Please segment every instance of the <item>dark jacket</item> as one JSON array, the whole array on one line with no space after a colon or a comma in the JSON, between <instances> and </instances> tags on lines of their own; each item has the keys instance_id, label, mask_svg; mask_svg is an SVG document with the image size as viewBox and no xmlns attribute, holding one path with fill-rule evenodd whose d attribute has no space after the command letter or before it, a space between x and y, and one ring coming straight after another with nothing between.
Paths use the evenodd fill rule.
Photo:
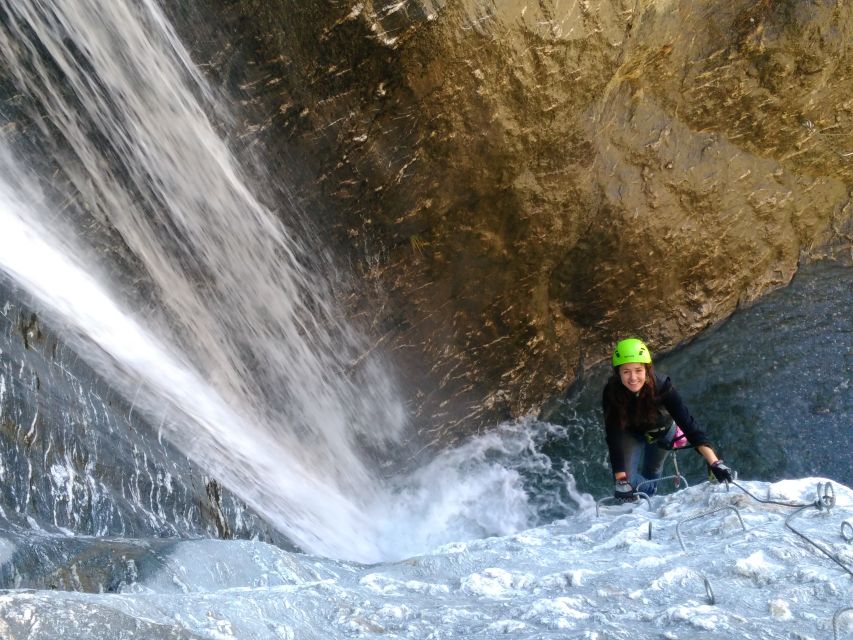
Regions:
<instances>
[{"instance_id":1,"label":"dark jacket","mask_svg":"<svg viewBox=\"0 0 853 640\"><path fill-rule=\"evenodd\" d=\"M658 408L658 418L655 422L638 424L629 423L624 430L640 439L656 440L666 434L673 421L681 428L691 445L711 445L710 441L690 413L672 383L669 377L664 377L655 372L656 395L654 401ZM611 379L604 390L602 403L605 419L605 433L613 472L626 471L622 447L623 437L623 430L617 423L608 406L609 398L608 388L612 385L618 385L617 392L624 392L629 401L628 414L630 420L635 413L633 409L637 402L636 395L632 393L617 379Z\"/></svg>"}]
</instances>

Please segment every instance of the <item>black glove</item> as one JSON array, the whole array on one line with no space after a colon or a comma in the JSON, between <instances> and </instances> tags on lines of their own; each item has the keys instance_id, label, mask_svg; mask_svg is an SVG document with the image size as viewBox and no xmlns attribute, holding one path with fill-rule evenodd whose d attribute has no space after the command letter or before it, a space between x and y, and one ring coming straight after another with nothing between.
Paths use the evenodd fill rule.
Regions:
<instances>
[{"instance_id":1,"label":"black glove","mask_svg":"<svg viewBox=\"0 0 853 640\"><path fill-rule=\"evenodd\" d=\"M627 480L618 480L615 485L614 492L614 497L617 501L622 502L637 501L637 496L633 487Z\"/></svg>"},{"instance_id":2,"label":"black glove","mask_svg":"<svg viewBox=\"0 0 853 640\"><path fill-rule=\"evenodd\" d=\"M722 460L718 460L708 467L714 478L720 483L725 482L732 482L734 479L732 471L729 467L724 464Z\"/></svg>"}]
</instances>

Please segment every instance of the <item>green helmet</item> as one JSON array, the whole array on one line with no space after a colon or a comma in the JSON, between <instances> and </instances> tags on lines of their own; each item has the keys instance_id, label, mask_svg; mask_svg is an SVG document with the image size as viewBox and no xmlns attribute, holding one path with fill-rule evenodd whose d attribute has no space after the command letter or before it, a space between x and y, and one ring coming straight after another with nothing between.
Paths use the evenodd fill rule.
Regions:
<instances>
[{"instance_id":1,"label":"green helmet","mask_svg":"<svg viewBox=\"0 0 853 640\"><path fill-rule=\"evenodd\" d=\"M652 361L650 352L647 346L640 340L636 338L628 338L618 342L614 350L612 358L612 366L617 367L623 364L630 363L637 363L650 364Z\"/></svg>"}]
</instances>

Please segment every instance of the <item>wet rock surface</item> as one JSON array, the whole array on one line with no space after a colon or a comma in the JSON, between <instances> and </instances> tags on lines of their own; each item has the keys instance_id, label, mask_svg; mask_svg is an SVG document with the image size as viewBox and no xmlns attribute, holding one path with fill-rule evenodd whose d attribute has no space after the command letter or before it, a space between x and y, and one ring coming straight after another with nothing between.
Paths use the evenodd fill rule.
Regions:
<instances>
[{"instance_id":1,"label":"wet rock surface","mask_svg":"<svg viewBox=\"0 0 853 640\"><path fill-rule=\"evenodd\" d=\"M88 589L91 585L69 585L75 574L59 575L68 568L64 559L78 546L80 566L123 565L110 543L90 545L68 535L163 539L192 537L259 538L289 547L286 540L225 489L158 436L157 427L133 405L120 397L47 327L44 321L21 301L24 297L18 289L0 282L0 328L2 335L0 370L0 528L4 538L0 556L13 560L0 571L0 587L29 586ZM133 558L130 548L121 558ZM151 541L149 547L168 544Z\"/></svg>"},{"instance_id":2,"label":"wet rock surface","mask_svg":"<svg viewBox=\"0 0 853 640\"><path fill-rule=\"evenodd\" d=\"M215 36L184 14L181 30L194 32L194 57L210 62L209 72L247 107L246 139L267 146L272 179L290 182L293 196L340 255L348 256L363 285L348 301L353 312L397 362L419 421L442 436L538 408L544 399L570 385L585 367L604 358L614 338L639 332L660 351L682 342L792 277L800 260L819 253L849 253L853 164L852 6L839 1L665 1L505 2L428 0L308 3L285 0L204 0L195 10L220 17Z\"/></svg>"}]
</instances>

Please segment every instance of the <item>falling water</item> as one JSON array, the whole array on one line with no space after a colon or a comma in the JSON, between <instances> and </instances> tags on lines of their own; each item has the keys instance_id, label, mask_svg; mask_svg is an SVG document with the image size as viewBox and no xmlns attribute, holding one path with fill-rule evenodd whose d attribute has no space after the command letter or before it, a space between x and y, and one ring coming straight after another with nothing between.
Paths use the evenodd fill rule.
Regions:
<instances>
[{"instance_id":1,"label":"falling water","mask_svg":"<svg viewBox=\"0 0 853 640\"><path fill-rule=\"evenodd\" d=\"M318 270L307 266L318 252L298 241L260 201L207 114L225 112L194 67L156 3L149 0L0 0L0 54L19 109L30 123L22 135L17 122L8 124L0 152L0 266L32 294L77 343L82 353L160 427L163 434L308 551L362 560L381 558L368 508L385 500L383 484L361 450L377 448L401 435L405 414L379 364L366 357L363 341L344 323ZM22 152L38 146L38 158Z\"/></svg>"}]
</instances>

